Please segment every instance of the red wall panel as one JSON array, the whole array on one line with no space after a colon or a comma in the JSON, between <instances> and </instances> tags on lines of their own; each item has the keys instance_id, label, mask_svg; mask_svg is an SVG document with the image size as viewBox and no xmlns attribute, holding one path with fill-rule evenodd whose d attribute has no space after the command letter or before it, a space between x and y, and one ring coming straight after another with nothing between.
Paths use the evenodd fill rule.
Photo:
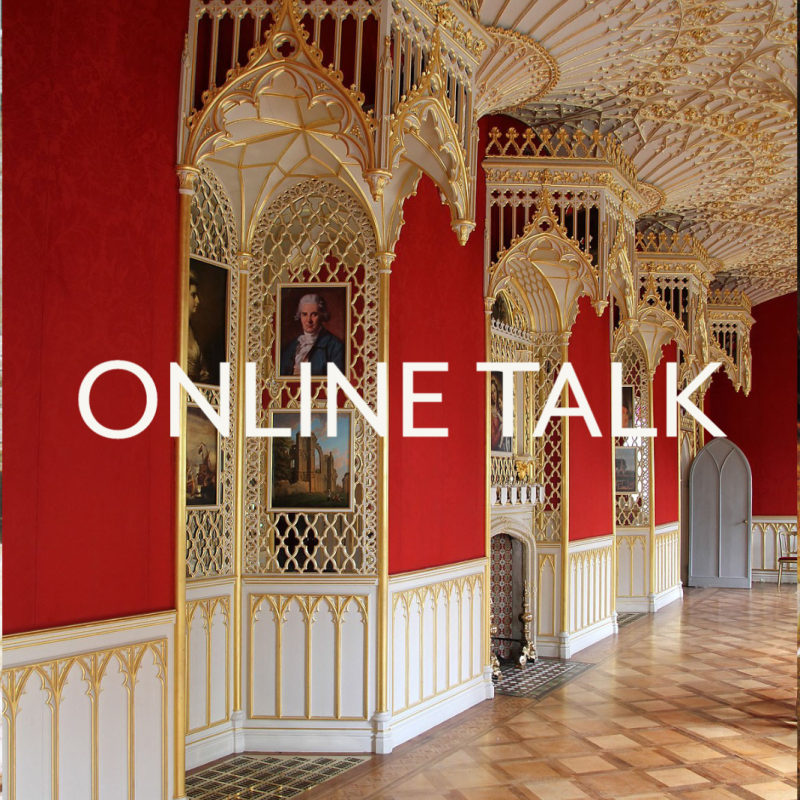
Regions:
<instances>
[{"instance_id":1,"label":"red wall panel","mask_svg":"<svg viewBox=\"0 0 800 800\"><path fill-rule=\"evenodd\" d=\"M614 493L611 470L613 440L611 436L611 393L609 319L607 311L598 318L587 296L579 300L579 313L569 341L569 360L574 368L602 434L599 438L592 437L585 422L579 418L571 418L569 424L569 478L570 494L569 517L569 539L573 540L612 534L613 529ZM575 405L575 399L571 395L570 404Z\"/></svg>"},{"instance_id":2,"label":"red wall panel","mask_svg":"<svg viewBox=\"0 0 800 800\"><path fill-rule=\"evenodd\" d=\"M485 374L476 372L476 363L485 360L485 323L483 307L483 243L482 202L478 202L480 222L463 248L450 228L450 213L433 182L424 176L415 195L404 204L405 223L392 269L390 313L389 562L392 575L485 556L485 460L486 433L485 412ZM402 362L449 362L449 373L417 374L413 390L443 394L443 404L417 404L414 419L416 427L448 427L448 438L404 438L402 423ZM484 197L483 180L479 181L478 198Z\"/></svg>"},{"instance_id":3,"label":"red wall panel","mask_svg":"<svg viewBox=\"0 0 800 800\"><path fill-rule=\"evenodd\" d=\"M659 525L674 522L678 520L679 506L678 442L678 437L667 437L666 380L666 364L677 360L677 345L673 342L663 348L663 356L654 376L653 387L653 401L654 419L653 426L658 430L658 434L654 439L655 505L655 524Z\"/></svg>"},{"instance_id":4,"label":"red wall panel","mask_svg":"<svg viewBox=\"0 0 800 800\"><path fill-rule=\"evenodd\" d=\"M705 409L730 440L741 448L750 462L752 477L754 515L794 516L797 512L796 437L796 413L797 372L796 349L797 297L795 292L755 306L751 312L756 321L751 332L753 370L752 387L749 397L735 392L729 379L719 368L707 397L711 403Z\"/></svg>"},{"instance_id":5,"label":"red wall panel","mask_svg":"<svg viewBox=\"0 0 800 800\"><path fill-rule=\"evenodd\" d=\"M4 431L4 631L9 633L166 609L173 606L172 445L167 426L167 364L174 358L175 270L177 255L177 195L174 168L180 58L187 19L185 4L143 0L132 18L130 5L119 0L92 3L77 15L69 5L55 4L48 9L48 24L22 0L4 3L4 348L5 352ZM162 402L155 422L146 433L127 441L108 441L90 431L79 416L77 399L80 382L90 368L109 358L134 361L154 375ZM92 397L98 420L116 428L131 424L143 410L144 393L131 376L116 375L99 380ZM144 37L132 33L135 19L159 20Z\"/></svg>"}]
</instances>

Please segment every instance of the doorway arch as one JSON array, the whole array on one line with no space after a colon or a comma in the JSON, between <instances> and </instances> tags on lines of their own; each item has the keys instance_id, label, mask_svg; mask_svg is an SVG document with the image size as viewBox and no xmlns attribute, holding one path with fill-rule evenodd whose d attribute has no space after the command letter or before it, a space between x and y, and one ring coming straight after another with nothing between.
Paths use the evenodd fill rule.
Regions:
<instances>
[{"instance_id":1,"label":"doorway arch","mask_svg":"<svg viewBox=\"0 0 800 800\"><path fill-rule=\"evenodd\" d=\"M727 438L717 438L701 449L692 463L689 476L689 554L688 585L736 588L751 588L752 479L750 466L743 452Z\"/></svg>"}]
</instances>

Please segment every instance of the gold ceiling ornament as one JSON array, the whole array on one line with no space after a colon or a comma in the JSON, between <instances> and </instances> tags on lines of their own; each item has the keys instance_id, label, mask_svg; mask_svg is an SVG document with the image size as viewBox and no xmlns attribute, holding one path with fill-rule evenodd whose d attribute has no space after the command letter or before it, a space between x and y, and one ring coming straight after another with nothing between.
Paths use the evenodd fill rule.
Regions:
<instances>
[{"instance_id":1,"label":"gold ceiling ornament","mask_svg":"<svg viewBox=\"0 0 800 800\"><path fill-rule=\"evenodd\" d=\"M616 328L611 352L620 353L626 339L631 338L637 342L645 355L646 365L651 377L654 375L663 354L662 348L672 341L676 342L679 349L685 353L689 352L689 342L686 330L682 322L664 301L662 292L654 274L650 273L645 278L637 308L636 325L631 328L621 325Z\"/></svg>"},{"instance_id":2,"label":"gold ceiling ornament","mask_svg":"<svg viewBox=\"0 0 800 800\"><path fill-rule=\"evenodd\" d=\"M589 132L580 127L570 129L564 125L556 128L544 127L535 129L528 127L522 132L512 126L504 133L497 127L491 128L485 152L485 157L510 158L527 158L584 159L601 160L618 169L622 176L633 185L637 184L636 169L632 161L625 153L620 142L615 135L605 135L596 130Z\"/></svg>"},{"instance_id":3,"label":"gold ceiling ornament","mask_svg":"<svg viewBox=\"0 0 800 800\"><path fill-rule=\"evenodd\" d=\"M645 205L640 213L645 214L649 214L654 213L663 208L666 202L666 194L660 189L654 185L643 181L639 181L638 186L639 191L643 196L645 201Z\"/></svg>"},{"instance_id":4,"label":"gold ceiling ornament","mask_svg":"<svg viewBox=\"0 0 800 800\"><path fill-rule=\"evenodd\" d=\"M448 202L451 212L451 226L464 246L474 227L474 181L469 165L476 154L471 140L464 137L465 108L454 112L452 97L452 76L446 68L441 34L438 28L433 31L427 65L408 95L401 97L390 118L390 136L386 168L391 172L396 170L403 156L431 176ZM470 88L463 85L464 96L470 95ZM473 151L468 153L465 143Z\"/></svg>"},{"instance_id":5,"label":"gold ceiling ornament","mask_svg":"<svg viewBox=\"0 0 800 800\"><path fill-rule=\"evenodd\" d=\"M557 86L534 103L514 113L528 124L558 124L561 119L616 132L636 166L640 180L664 192L663 210L684 215L693 222L693 232L726 267L739 262L741 286L757 289L759 301L796 287L782 275L794 272L796 228L797 99L796 4L790 0L655 0L618 4L589 2L580 7L567 0L534 0L514 6L497 0L483 0L480 20L487 26L500 25L534 38L558 61L561 76ZM775 254L770 235L758 235L758 221L791 231ZM766 262L776 266L775 274L748 287L743 277L750 269ZM715 217L707 227L703 218Z\"/></svg>"},{"instance_id":6,"label":"gold ceiling ornament","mask_svg":"<svg viewBox=\"0 0 800 800\"><path fill-rule=\"evenodd\" d=\"M634 258L635 217L645 201L639 191L635 168L614 135L606 136L596 130L589 134L580 127L568 126L518 129L513 126L503 133L498 127L490 130L483 164L487 179L487 226L490 232L489 261L496 263L524 237L529 237L538 226L540 234L548 225L554 235L567 241L582 254L592 271L593 283L583 287L582 293L588 294L597 313L601 315L608 303L609 292L613 292L624 311L624 316L635 321L638 283ZM560 331L571 329L578 308L570 303L561 305ZM538 331L553 328L537 326Z\"/></svg>"},{"instance_id":7,"label":"gold ceiling ornament","mask_svg":"<svg viewBox=\"0 0 800 800\"><path fill-rule=\"evenodd\" d=\"M550 192L545 185L535 216L524 228L521 235L512 240L509 246L500 253L495 264L490 267L487 275L488 293L494 297L509 283L515 286L528 305L533 330L538 333L561 333L571 330L578 313L578 298L587 294L593 302L603 301L596 270L592 264L591 256L581 250L571 237L554 209Z\"/></svg>"},{"instance_id":8,"label":"gold ceiling ornament","mask_svg":"<svg viewBox=\"0 0 800 800\"><path fill-rule=\"evenodd\" d=\"M553 89L558 82L559 72L557 63L543 47L529 37L517 32L491 26L487 30L495 41L485 54L477 75L476 108L478 117L501 111L507 111L534 101Z\"/></svg>"},{"instance_id":9,"label":"gold ceiling ornament","mask_svg":"<svg viewBox=\"0 0 800 800\"><path fill-rule=\"evenodd\" d=\"M745 395L749 395L752 379L752 358L750 344L750 333L754 320L751 313L753 303L744 291L727 289L716 289L709 294L708 311L711 360L721 362L736 391L743 390Z\"/></svg>"},{"instance_id":10,"label":"gold ceiling ornament","mask_svg":"<svg viewBox=\"0 0 800 800\"><path fill-rule=\"evenodd\" d=\"M465 23L451 5L446 2L437 2L437 0L416 0L417 5L423 9L437 27L447 32L451 38L472 54L475 58L479 59L487 48L487 43L482 36L478 35L475 29L480 27L477 23L473 26ZM456 0L458 7L467 8L462 0ZM399 7L399 3L395 1L394 5Z\"/></svg>"},{"instance_id":11,"label":"gold ceiling ornament","mask_svg":"<svg viewBox=\"0 0 800 800\"><path fill-rule=\"evenodd\" d=\"M681 331L674 336L686 362L703 366L709 361L709 336L707 310L708 288L712 277L711 260L702 244L686 230L672 231L667 229L656 219L639 219L639 225L648 224L649 229L636 232L636 253L640 285L640 309L643 302L657 298L662 311L666 311L679 326Z\"/></svg>"},{"instance_id":12,"label":"gold ceiling ornament","mask_svg":"<svg viewBox=\"0 0 800 800\"><path fill-rule=\"evenodd\" d=\"M296 87L305 97L310 108L315 105L335 105L340 112L335 130L331 125L327 133L345 143L348 155L357 159L364 173L375 167L373 132L376 124L372 114L364 111L364 94L353 87L345 87L342 71L324 65L321 49L308 41L308 31L301 25L300 12L296 0L283 0L278 8L275 20L263 43L250 49L246 66L237 66L228 71L225 83L220 88L213 85L202 94L203 106L188 117L187 124L190 132L186 147L187 163L198 164L217 149L217 144L224 146L230 141L229 116L240 108L252 107L258 114L260 97L274 91L281 75L290 75Z\"/></svg>"},{"instance_id":13,"label":"gold ceiling ornament","mask_svg":"<svg viewBox=\"0 0 800 800\"><path fill-rule=\"evenodd\" d=\"M324 180L352 193L369 214L381 252L391 252L398 238L403 221L403 202L414 193L423 173L433 180L450 208L452 227L463 245L474 228L474 191L477 166L477 136L474 91L480 56L491 37L470 15L468 6L413 2L409 0L354 0L342 3L253 0L246 5L192 0L188 52L194 55L184 66L181 89L183 116L181 147L184 163L196 167L203 163L212 168L232 199L240 239L247 247L260 214L276 196L307 180ZM213 84L217 60L232 57L221 50L219 22L232 17L235 40L243 34L242 19L249 15L255 19L256 41L263 27L264 39L249 50L246 65L234 64L221 87ZM367 18L377 23L377 64L369 58L367 36L358 36L353 57L355 73L345 81L344 23L352 17L363 35ZM210 52L200 54L199 19L211 19ZM197 70L205 57L212 65L205 92ZM322 24L332 22L336 33L331 43L322 38ZM203 104L199 111L192 108L192 98L200 93Z\"/></svg>"}]
</instances>

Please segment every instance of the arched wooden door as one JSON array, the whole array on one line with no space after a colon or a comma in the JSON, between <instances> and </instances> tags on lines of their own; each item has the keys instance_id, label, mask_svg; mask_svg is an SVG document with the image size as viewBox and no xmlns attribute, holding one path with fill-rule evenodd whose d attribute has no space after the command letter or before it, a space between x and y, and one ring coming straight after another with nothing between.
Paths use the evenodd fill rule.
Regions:
<instances>
[{"instance_id":1,"label":"arched wooden door","mask_svg":"<svg viewBox=\"0 0 800 800\"><path fill-rule=\"evenodd\" d=\"M752 491L750 466L742 451L725 437L713 440L700 451L692 463L689 480L689 566L688 585L739 588L751 588L751 521Z\"/></svg>"}]
</instances>

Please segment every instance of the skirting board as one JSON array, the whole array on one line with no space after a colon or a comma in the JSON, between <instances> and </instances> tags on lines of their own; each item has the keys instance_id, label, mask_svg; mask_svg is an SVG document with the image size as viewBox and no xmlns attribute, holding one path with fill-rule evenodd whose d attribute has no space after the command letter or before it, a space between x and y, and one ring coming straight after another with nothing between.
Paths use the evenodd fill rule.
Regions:
<instances>
[{"instance_id":1,"label":"skirting board","mask_svg":"<svg viewBox=\"0 0 800 800\"><path fill-rule=\"evenodd\" d=\"M678 583L678 584L653 597L653 606L652 611L656 611L677 600L681 599L683 596L683 587L682 583Z\"/></svg>"},{"instance_id":2,"label":"skirting board","mask_svg":"<svg viewBox=\"0 0 800 800\"><path fill-rule=\"evenodd\" d=\"M762 570L754 569L752 572L752 579L753 583L761 582L762 583L777 583L778 579L778 573L774 570ZM782 581L782 585L787 584L797 584L797 572L784 570Z\"/></svg>"},{"instance_id":3,"label":"skirting board","mask_svg":"<svg viewBox=\"0 0 800 800\"><path fill-rule=\"evenodd\" d=\"M613 617L608 617L578 632L570 634L560 648L560 657L568 659L574 654L615 633Z\"/></svg>"},{"instance_id":4,"label":"skirting board","mask_svg":"<svg viewBox=\"0 0 800 800\"><path fill-rule=\"evenodd\" d=\"M645 596L641 597L617 597L616 602L616 611L619 613L647 613L651 612L649 598Z\"/></svg>"},{"instance_id":5,"label":"skirting board","mask_svg":"<svg viewBox=\"0 0 800 800\"><path fill-rule=\"evenodd\" d=\"M536 642L536 647L537 655L545 657L556 658L560 658L560 643L557 637L537 637Z\"/></svg>"},{"instance_id":6,"label":"skirting board","mask_svg":"<svg viewBox=\"0 0 800 800\"><path fill-rule=\"evenodd\" d=\"M683 596L683 585L680 583L653 597L617 597L616 604L616 608L617 612L632 613L653 613Z\"/></svg>"},{"instance_id":7,"label":"skirting board","mask_svg":"<svg viewBox=\"0 0 800 800\"><path fill-rule=\"evenodd\" d=\"M244 727L245 752L338 753L373 753L374 732L371 723L368 727L354 728L326 728L320 727L316 729L279 727L270 728L260 727ZM246 724L251 725L257 724L251 720Z\"/></svg>"},{"instance_id":8,"label":"skirting board","mask_svg":"<svg viewBox=\"0 0 800 800\"><path fill-rule=\"evenodd\" d=\"M477 704L492 697L494 692L491 679L484 675L480 675L468 682L452 689L401 713L392 719L388 735L390 747L386 752L444 722Z\"/></svg>"},{"instance_id":9,"label":"skirting board","mask_svg":"<svg viewBox=\"0 0 800 800\"><path fill-rule=\"evenodd\" d=\"M228 722L211 732L207 731L205 736L194 741L186 742L186 770L194 769L234 753L234 735L232 722Z\"/></svg>"}]
</instances>

